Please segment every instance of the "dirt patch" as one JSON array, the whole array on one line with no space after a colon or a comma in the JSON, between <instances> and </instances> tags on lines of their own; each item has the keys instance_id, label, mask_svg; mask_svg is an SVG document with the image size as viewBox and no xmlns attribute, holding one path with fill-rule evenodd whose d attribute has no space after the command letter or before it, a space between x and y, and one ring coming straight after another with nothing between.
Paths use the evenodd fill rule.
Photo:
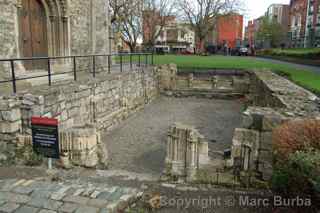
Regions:
<instances>
[{"instance_id":1,"label":"dirt patch","mask_svg":"<svg viewBox=\"0 0 320 213\"><path fill-rule=\"evenodd\" d=\"M168 129L175 122L179 122L196 127L209 141L209 148L211 152L216 151L221 151L231 146L233 133L235 128L240 126L241 122L241 117L240 113L242 105L240 101L200 99L194 98L176 98L160 97L149 105L143 110L137 113L112 131L103 135L102 139L106 144L109 152L110 162L110 169L121 169L134 172L160 174L163 169L166 151L166 144Z\"/></svg>"}]
</instances>

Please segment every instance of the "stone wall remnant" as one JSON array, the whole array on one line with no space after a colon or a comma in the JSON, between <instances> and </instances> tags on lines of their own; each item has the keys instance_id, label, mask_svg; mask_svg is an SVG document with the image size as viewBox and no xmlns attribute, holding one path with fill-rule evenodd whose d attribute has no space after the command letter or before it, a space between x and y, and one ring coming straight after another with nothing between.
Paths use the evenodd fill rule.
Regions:
<instances>
[{"instance_id":1,"label":"stone wall remnant","mask_svg":"<svg viewBox=\"0 0 320 213\"><path fill-rule=\"evenodd\" d=\"M273 161L272 138L273 129L286 122L293 119L310 118L314 118L319 116L320 112L319 98L315 95L290 81L270 71L263 70L253 71L251 77L250 93L249 94L251 105L243 112L242 127L235 130L232 147L232 154L231 158L228 162L230 166L239 166L241 170L255 175L260 178L267 181L271 179L273 170L272 161Z\"/></svg>"},{"instance_id":2,"label":"stone wall remnant","mask_svg":"<svg viewBox=\"0 0 320 213\"><path fill-rule=\"evenodd\" d=\"M198 97L211 98L235 98L243 96L249 92L250 74L246 71L223 70L194 72L192 71L178 72L177 67L173 65L163 65L157 68L157 70L159 77L160 92L165 95L169 96L182 97L194 96Z\"/></svg>"},{"instance_id":3,"label":"stone wall remnant","mask_svg":"<svg viewBox=\"0 0 320 213\"><path fill-rule=\"evenodd\" d=\"M0 154L10 159L15 157L14 152L19 137L31 137L31 117L35 116L55 118L59 120L59 132L64 135L62 143L70 144L71 150L67 149L61 150L71 154L72 156L68 158L74 162L79 161L80 166L92 166L96 165L98 155L100 160L106 158L106 153L105 148L99 144L99 140L94 138L103 130L110 130L158 96L158 84L157 75L151 67L142 67L131 72L99 75L99 78L90 78L85 81L69 82L51 87L42 85L34 87L29 91L19 93L13 96L5 97L0 97L0 148ZM72 145L76 141L84 145L80 147ZM84 133L97 131L97 134L86 134Z\"/></svg>"},{"instance_id":4,"label":"stone wall remnant","mask_svg":"<svg viewBox=\"0 0 320 213\"><path fill-rule=\"evenodd\" d=\"M167 150L167 154L165 162L166 166L164 173L167 177L171 177L174 179L181 179L187 181L194 181L197 177L197 171L209 162L208 151L208 142L204 141L204 137L195 129L193 127L178 123L173 124L168 133Z\"/></svg>"}]
</instances>

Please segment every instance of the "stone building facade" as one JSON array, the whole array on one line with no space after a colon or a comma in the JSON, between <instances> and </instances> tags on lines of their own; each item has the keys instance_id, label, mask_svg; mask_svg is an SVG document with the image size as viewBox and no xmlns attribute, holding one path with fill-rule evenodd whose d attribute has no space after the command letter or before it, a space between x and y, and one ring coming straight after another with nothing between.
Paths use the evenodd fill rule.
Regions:
<instances>
[{"instance_id":1,"label":"stone building facade","mask_svg":"<svg viewBox=\"0 0 320 213\"><path fill-rule=\"evenodd\" d=\"M109 29L108 1L102 0L90 0L86 1L76 0L0 0L0 57L5 59L14 58L52 56L67 56L71 55L104 54L108 53L109 37L108 33ZM42 63L47 63L44 60L36 65L29 62L19 63L15 64L20 72L25 72L28 70L43 68ZM4 62L0 64L0 73L8 72L8 64Z\"/></svg>"}]
</instances>

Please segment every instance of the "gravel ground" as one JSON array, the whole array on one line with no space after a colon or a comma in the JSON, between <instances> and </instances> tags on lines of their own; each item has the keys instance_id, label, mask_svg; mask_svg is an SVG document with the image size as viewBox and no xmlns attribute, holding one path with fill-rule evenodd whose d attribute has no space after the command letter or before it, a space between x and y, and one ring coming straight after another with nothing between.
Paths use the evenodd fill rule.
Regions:
<instances>
[{"instance_id":1,"label":"gravel ground","mask_svg":"<svg viewBox=\"0 0 320 213\"><path fill-rule=\"evenodd\" d=\"M137 113L111 132L105 134L102 139L106 144L109 152L110 162L110 169L120 169L140 173L148 173L158 175L163 171L166 148L167 133L170 126L175 122L179 122L196 127L206 138L209 142L210 151L221 151L230 147L234 129L240 126L241 118L240 112L242 105L240 101L200 99L194 98L176 98L160 97L149 105L143 110Z\"/></svg>"}]
</instances>

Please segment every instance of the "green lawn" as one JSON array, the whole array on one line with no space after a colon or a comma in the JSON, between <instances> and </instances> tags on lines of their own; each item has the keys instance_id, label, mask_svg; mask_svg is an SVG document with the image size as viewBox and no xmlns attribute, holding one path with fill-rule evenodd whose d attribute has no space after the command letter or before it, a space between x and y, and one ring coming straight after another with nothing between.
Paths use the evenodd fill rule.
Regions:
<instances>
[{"instance_id":1,"label":"green lawn","mask_svg":"<svg viewBox=\"0 0 320 213\"><path fill-rule=\"evenodd\" d=\"M279 73L288 75L291 80L299 84L304 87L309 89L319 94L320 92L320 75L306 70L300 70L291 65L273 64L275 63L261 61L250 58L243 57L209 56L189 56L167 55L155 56L154 59L155 64L165 64L172 63L176 64L180 68L196 68L200 70L203 69L213 68L232 69L261 69L266 68Z\"/></svg>"}]
</instances>

